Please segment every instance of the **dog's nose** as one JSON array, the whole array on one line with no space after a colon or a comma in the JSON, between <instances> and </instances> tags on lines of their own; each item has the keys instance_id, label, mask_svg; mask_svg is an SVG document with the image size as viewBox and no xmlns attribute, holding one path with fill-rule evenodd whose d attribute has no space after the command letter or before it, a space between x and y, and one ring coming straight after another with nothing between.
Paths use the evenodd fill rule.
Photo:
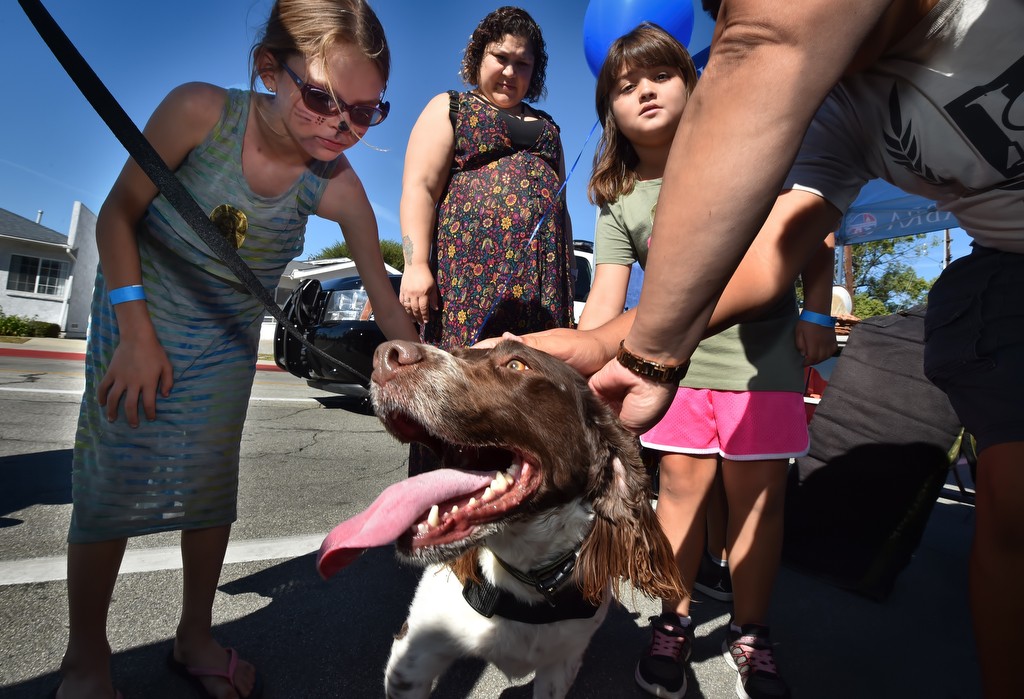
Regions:
<instances>
[{"instance_id":1,"label":"dog's nose","mask_svg":"<svg viewBox=\"0 0 1024 699\"><path fill-rule=\"evenodd\" d=\"M373 369L371 380L379 385L383 385L396 376L402 367L413 365L422 361L424 357L421 347L416 343L398 340L381 343L374 352Z\"/></svg>"}]
</instances>

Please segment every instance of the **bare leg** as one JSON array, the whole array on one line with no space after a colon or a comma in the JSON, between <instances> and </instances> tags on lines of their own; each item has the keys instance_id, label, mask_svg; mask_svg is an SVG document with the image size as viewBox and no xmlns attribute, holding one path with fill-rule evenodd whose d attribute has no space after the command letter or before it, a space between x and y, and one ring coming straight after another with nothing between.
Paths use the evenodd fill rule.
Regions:
<instances>
[{"instance_id":1,"label":"bare leg","mask_svg":"<svg viewBox=\"0 0 1024 699\"><path fill-rule=\"evenodd\" d=\"M788 461L782 460L736 462L723 459L723 480L729 508L729 559L734 595L734 622L739 626L752 623L765 624L773 585L780 563L783 533L784 499Z\"/></svg>"},{"instance_id":2,"label":"bare leg","mask_svg":"<svg viewBox=\"0 0 1024 699\"><path fill-rule=\"evenodd\" d=\"M707 550L713 556L723 561L727 561L727 533L728 510L720 467L718 468L707 503Z\"/></svg>"},{"instance_id":3,"label":"bare leg","mask_svg":"<svg viewBox=\"0 0 1024 699\"><path fill-rule=\"evenodd\" d=\"M998 699L1020 696L1020 685L1018 675L1018 634L1024 622L1024 598L1020 594L1020 582L1024 576L1024 448L1024 441L994 445L981 452L978 457L976 501L976 526L969 564L969 587L978 658L985 698Z\"/></svg>"},{"instance_id":4,"label":"bare leg","mask_svg":"<svg viewBox=\"0 0 1024 699\"><path fill-rule=\"evenodd\" d=\"M715 457L698 457L674 453L662 453L660 463L657 514L663 530L675 554L677 564L688 593L680 600L662 600L662 610L684 615L689 615L690 596L689 591L695 578L705 545L705 522L707 497L716 473L717 466Z\"/></svg>"},{"instance_id":5,"label":"bare leg","mask_svg":"<svg viewBox=\"0 0 1024 699\"><path fill-rule=\"evenodd\" d=\"M181 539L184 582L182 612L177 630L174 651L175 659L190 666L199 667L226 668L228 664L228 652L212 638L212 608L230 533L230 525L183 531ZM234 692L223 678L209 678L203 680L209 692L221 699L246 698L252 690L255 680L255 667L240 658L234 678L238 693Z\"/></svg>"},{"instance_id":6,"label":"bare leg","mask_svg":"<svg viewBox=\"0 0 1024 699\"><path fill-rule=\"evenodd\" d=\"M114 697L114 690L110 670L111 651L106 633L107 618L113 590L126 546L127 539L68 545L68 569L69 643L61 665L62 681L58 694L59 699L71 699L77 697Z\"/></svg>"}]
</instances>

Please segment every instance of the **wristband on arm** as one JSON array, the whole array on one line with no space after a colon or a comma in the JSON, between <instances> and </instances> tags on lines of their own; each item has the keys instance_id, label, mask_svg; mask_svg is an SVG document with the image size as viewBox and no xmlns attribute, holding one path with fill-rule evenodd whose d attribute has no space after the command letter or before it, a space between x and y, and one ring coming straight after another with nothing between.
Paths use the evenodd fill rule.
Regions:
<instances>
[{"instance_id":1,"label":"wristband on arm","mask_svg":"<svg viewBox=\"0 0 1024 699\"><path fill-rule=\"evenodd\" d=\"M140 300L146 300L146 296L142 285L132 285L120 287L109 291L109 301L112 306L131 301Z\"/></svg>"},{"instance_id":2,"label":"wristband on arm","mask_svg":"<svg viewBox=\"0 0 1024 699\"><path fill-rule=\"evenodd\" d=\"M799 320L807 322L824 327L835 328L838 319L835 317L807 310L802 310L799 317Z\"/></svg>"}]
</instances>

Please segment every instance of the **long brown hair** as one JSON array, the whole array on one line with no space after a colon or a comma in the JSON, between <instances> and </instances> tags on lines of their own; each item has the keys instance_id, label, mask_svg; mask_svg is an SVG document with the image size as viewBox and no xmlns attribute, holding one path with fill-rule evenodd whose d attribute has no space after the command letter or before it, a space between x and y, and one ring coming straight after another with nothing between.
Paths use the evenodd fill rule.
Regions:
<instances>
[{"instance_id":1,"label":"long brown hair","mask_svg":"<svg viewBox=\"0 0 1024 699\"><path fill-rule=\"evenodd\" d=\"M686 48L668 32L656 24L644 22L612 43L598 76L595 99L597 115L603 126L603 132L595 154L593 172L588 187L588 197L592 203L602 206L632 191L636 181L635 167L638 163L638 157L632 145L620 132L612 114L613 94L624 69L663 65L679 68L689 95L697 81L696 68Z\"/></svg>"}]
</instances>

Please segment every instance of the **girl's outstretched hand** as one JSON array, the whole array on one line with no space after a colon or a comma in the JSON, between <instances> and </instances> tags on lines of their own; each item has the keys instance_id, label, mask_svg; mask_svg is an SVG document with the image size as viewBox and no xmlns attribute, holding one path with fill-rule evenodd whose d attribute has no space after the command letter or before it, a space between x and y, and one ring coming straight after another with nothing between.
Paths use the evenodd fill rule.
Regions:
<instances>
[{"instance_id":1,"label":"girl's outstretched hand","mask_svg":"<svg viewBox=\"0 0 1024 699\"><path fill-rule=\"evenodd\" d=\"M624 426L639 436L654 426L667 411L677 390L677 385L658 383L644 379L625 368L617 360L613 359L590 378L589 384L592 390L607 402L618 415Z\"/></svg>"},{"instance_id":2,"label":"girl's outstretched hand","mask_svg":"<svg viewBox=\"0 0 1024 699\"><path fill-rule=\"evenodd\" d=\"M145 416L149 420L156 419L156 394L158 390L163 397L169 396L173 381L172 366L158 340L154 337L145 339L122 338L114 352L108 369L98 385L97 394L99 405L105 407L108 421L113 422L117 419L118 408L123 397L125 418L131 427L137 427L139 423L139 405L140 397Z\"/></svg>"}]
</instances>

